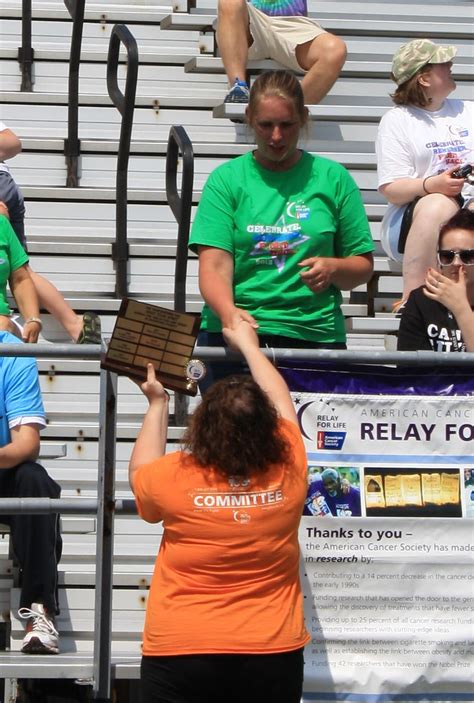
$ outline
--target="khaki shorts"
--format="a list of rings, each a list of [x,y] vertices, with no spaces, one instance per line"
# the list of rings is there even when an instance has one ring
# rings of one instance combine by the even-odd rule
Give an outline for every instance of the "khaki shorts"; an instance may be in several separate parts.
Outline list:
[[[306,17],[300,16],[268,16],[247,2],[249,17],[249,29],[253,39],[253,43],[249,49],[248,60],[273,59],[288,68],[297,71],[303,70],[296,60],[296,47],[309,41],[326,32],[318,23]]]

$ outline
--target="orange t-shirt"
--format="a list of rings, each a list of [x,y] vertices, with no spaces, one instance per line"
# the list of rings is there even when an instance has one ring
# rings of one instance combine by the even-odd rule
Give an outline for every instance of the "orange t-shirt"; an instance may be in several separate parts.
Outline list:
[[[225,477],[213,470],[198,467],[181,452],[174,452],[139,468],[134,476],[134,488],[139,515],[150,523],[163,520],[164,534],[156,562],[148,601],[142,652],[147,656],[210,653],[276,653],[294,650],[304,646],[309,639],[304,623],[299,571],[298,527],[307,490],[307,463],[305,450],[298,427],[289,421],[280,420],[281,431],[290,443],[293,456],[289,465],[274,465],[265,473],[248,479]]]

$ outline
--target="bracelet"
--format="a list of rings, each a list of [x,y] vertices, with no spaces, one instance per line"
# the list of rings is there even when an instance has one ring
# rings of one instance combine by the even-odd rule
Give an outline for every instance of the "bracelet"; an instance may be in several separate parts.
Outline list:
[[[25,319],[24,325],[26,325],[32,322],[38,323],[40,327],[40,331],[42,330],[43,326],[43,324],[40,318],[36,317],[31,317],[26,320]]]
[[[432,192],[427,191],[426,186],[425,187],[426,181],[430,178],[434,176],[432,175],[425,177],[422,184],[422,187],[425,194],[432,194]]]

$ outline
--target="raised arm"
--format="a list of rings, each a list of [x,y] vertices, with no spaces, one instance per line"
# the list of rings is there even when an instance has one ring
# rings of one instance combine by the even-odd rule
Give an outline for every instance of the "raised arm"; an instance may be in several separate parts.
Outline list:
[[[443,304],[454,316],[461,332],[466,347],[466,351],[470,352],[474,352],[474,312],[471,307],[467,292],[466,276],[463,267],[460,267],[458,271],[458,277],[454,280],[433,269],[429,269],[426,275],[424,293],[430,299],[435,300]]]
[[[296,414],[287,384],[278,371],[260,349],[256,332],[247,322],[242,321],[233,329],[223,328],[224,337],[229,346],[242,353],[248,365],[254,380],[269,397],[281,416],[286,419],[298,424]]]
[[[198,250],[199,256],[199,284],[201,293],[205,301],[212,309],[220,319],[223,327],[233,328],[242,320],[249,322],[252,326],[259,327],[254,318],[247,312],[235,306],[233,292],[233,272],[234,268],[232,256],[226,251],[215,247],[199,246]]]
[[[147,364],[147,380],[140,387],[148,401],[149,405],[133,449],[129,465],[129,482],[132,492],[134,475],[138,467],[161,457],[165,454],[168,428],[168,405],[169,397],[161,383],[157,380],[153,364]]]

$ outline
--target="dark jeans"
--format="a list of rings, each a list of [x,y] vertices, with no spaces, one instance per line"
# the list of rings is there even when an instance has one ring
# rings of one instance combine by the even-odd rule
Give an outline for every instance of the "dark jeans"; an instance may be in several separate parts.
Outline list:
[[[52,613],[59,613],[57,597],[57,566],[62,552],[62,541],[59,528],[59,513],[33,515],[19,514],[0,517],[0,521],[10,526],[12,547],[21,569],[21,586],[20,607],[30,607],[32,602],[40,602]],[[0,497],[24,498],[28,497],[60,498],[60,487],[48,474],[42,466],[34,462],[25,462],[11,469],[0,469]]]
[[[263,655],[211,654],[203,655],[143,657],[141,667],[141,703],[296,703],[300,703],[303,685],[303,648],[295,651],[276,654]]]
[[[249,369],[243,360],[239,361],[226,362],[206,361],[207,374],[199,384],[201,394],[205,393],[214,382],[233,374],[249,374]],[[259,335],[260,346],[272,348],[317,349],[346,349],[345,343],[323,343],[309,342],[306,340],[271,334],[273,335]],[[196,357],[199,358],[199,346],[220,347],[225,347],[227,346],[221,333],[209,332],[205,330],[198,333],[196,348],[194,352]]]

